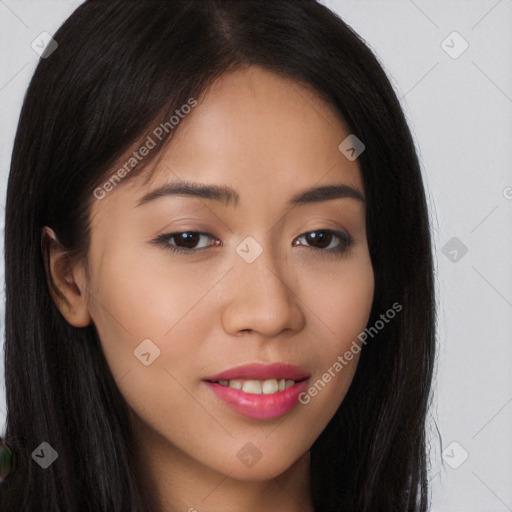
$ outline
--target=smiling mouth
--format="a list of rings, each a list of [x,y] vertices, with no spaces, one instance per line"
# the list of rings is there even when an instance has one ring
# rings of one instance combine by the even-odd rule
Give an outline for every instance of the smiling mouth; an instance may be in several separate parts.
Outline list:
[[[239,414],[255,419],[264,420],[272,420],[289,412],[297,405],[299,395],[307,388],[307,382],[310,377],[309,372],[295,365],[284,363],[275,363],[271,364],[258,362],[231,368],[215,375],[208,376],[203,381],[215,396]]]
[[[208,381],[214,384],[218,384],[221,386],[241,391],[248,394],[265,395],[271,395],[288,389],[298,382],[302,382],[304,379],[292,380],[294,379],[277,379],[273,379],[257,380],[239,379]]]

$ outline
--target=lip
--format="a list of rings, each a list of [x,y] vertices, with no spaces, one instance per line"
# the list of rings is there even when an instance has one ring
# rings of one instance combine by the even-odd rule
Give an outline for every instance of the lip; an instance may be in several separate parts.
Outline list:
[[[232,368],[203,380],[209,389],[220,399],[238,413],[254,419],[272,419],[284,415],[297,405],[299,396],[307,387],[307,382],[310,376],[308,373],[296,366],[281,363],[267,364],[256,363]],[[221,385],[217,381],[224,380],[232,380],[234,379],[249,380],[288,379],[297,381],[291,387],[271,394],[253,394]]]
[[[247,365],[243,365],[232,368],[202,380],[213,382],[215,381],[226,380],[240,379],[251,380],[280,379],[289,379],[297,381],[304,380],[310,376],[307,372],[296,366],[290,364],[276,363],[270,364],[255,363]]]

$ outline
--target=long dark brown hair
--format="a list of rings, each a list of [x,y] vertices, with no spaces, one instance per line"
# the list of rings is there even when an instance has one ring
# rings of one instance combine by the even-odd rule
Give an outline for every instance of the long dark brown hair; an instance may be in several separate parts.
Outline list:
[[[17,131],[7,190],[5,237],[6,323],[5,359],[7,404],[7,426],[5,437],[16,453],[15,471],[0,487],[0,510],[7,512],[86,512],[157,511],[132,453],[133,437],[127,407],[108,368],[94,327],[76,328],[66,322],[50,296],[41,249],[41,227],[51,226],[61,242],[76,258],[88,254],[89,216],[94,191],[112,171],[112,165],[153,126],[193,97],[199,98],[205,88],[226,71],[254,64],[310,87],[325,99],[366,148],[359,158],[367,203],[367,236],[375,277],[375,293],[369,325],[397,301],[403,309],[363,350],[354,380],[342,405],[310,451],[313,500],[318,512],[377,512],[426,511],[428,502],[425,429],[431,385],[435,344],[435,308],[429,219],[419,164],[412,138],[394,90],[377,60],[361,39],[335,14],[314,0],[176,0],[172,1],[90,0],[81,5],[54,35],[59,48],[40,60],[26,95]],[[58,461],[42,471],[30,455],[45,440],[58,452]],[[132,171],[125,181],[143,171],[142,165]]]

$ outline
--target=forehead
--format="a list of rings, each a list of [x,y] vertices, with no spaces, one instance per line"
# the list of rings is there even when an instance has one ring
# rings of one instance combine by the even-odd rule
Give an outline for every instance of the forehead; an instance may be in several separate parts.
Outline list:
[[[181,180],[223,185],[227,184],[240,191],[241,202],[285,198],[284,190],[298,190],[323,183],[341,182],[362,188],[358,162],[348,160],[340,153],[338,146],[350,133],[332,107],[316,93],[298,83],[258,67],[248,67],[222,75],[207,89],[194,108],[180,120],[180,125],[170,143],[163,149],[149,169],[129,182],[126,187],[119,187],[98,206],[104,207],[112,198],[111,205],[117,204],[113,197],[119,194],[124,196],[123,204],[134,207],[137,200],[156,187],[169,182]]]

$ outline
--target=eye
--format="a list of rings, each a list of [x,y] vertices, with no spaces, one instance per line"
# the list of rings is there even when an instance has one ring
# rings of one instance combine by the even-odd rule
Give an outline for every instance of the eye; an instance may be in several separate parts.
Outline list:
[[[207,248],[222,245],[222,242],[213,235],[207,232],[191,231],[161,234],[152,242],[176,253],[191,254]],[[341,231],[335,231],[326,229],[307,232],[299,236],[292,242],[292,246],[306,245],[314,250],[321,251],[325,253],[342,253],[353,243],[353,239],[348,233]]]
[[[294,240],[292,244],[293,246],[302,245],[305,243],[315,250],[319,250],[324,252],[341,253],[353,244],[353,239],[348,233],[341,231],[335,231],[326,229],[322,230],[311,231],[301,235]]]
[[[161,245],[174,252],[183,253],[190,253],[213,246],[221,245],[221,242],[211,234],[206,232],[190,231],[186,231],[182,232],[179,232],[163,234],[157,237],[154,241],[155,244]],[[213,241],[213,243],[208,243],[208,240]]]

